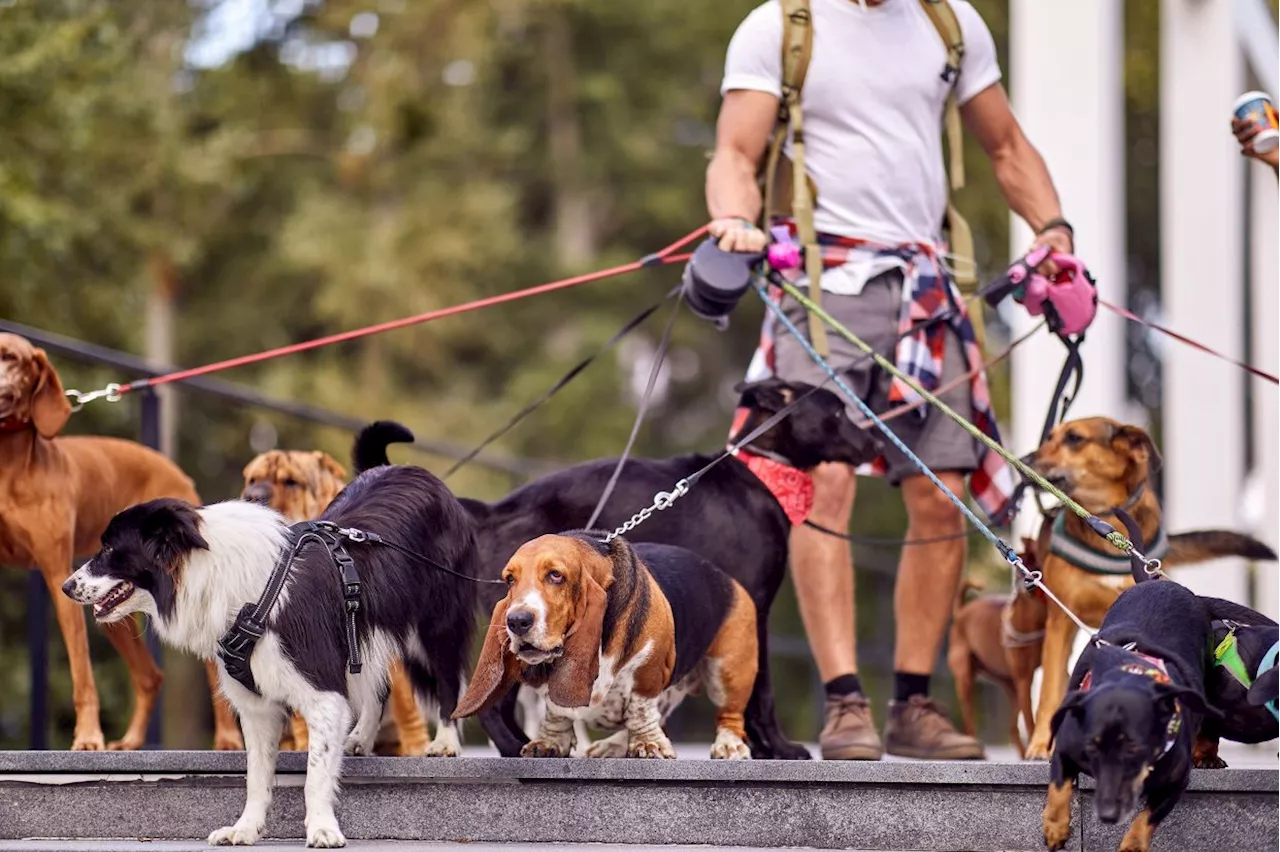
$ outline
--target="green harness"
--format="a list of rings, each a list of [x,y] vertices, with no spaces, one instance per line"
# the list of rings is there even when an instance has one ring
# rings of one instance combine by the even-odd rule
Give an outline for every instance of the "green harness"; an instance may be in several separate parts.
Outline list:
[[[1229,632],[1214,650],[1215,665],[1226,670],[1248,691],[1256,678],[1250,673],[1247,665],[1239,654],[1236,632],[1238,625],[1231,622],[1223,622],[1228,626]],[[1280,643],[1275,643],[1268,651],[1257,670],[1259,676],[1276,665],[1277,657],[1280,652]],[[1280,714],[1275,702],[1268,702],[1266,706],[1273,716],[1280,720]]]

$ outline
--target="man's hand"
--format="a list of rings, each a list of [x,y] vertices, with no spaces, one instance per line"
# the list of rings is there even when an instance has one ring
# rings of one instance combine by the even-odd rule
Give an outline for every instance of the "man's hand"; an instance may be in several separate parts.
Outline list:
[[[1074,243],[1072,233],[1068,227],[1060,225],[1047,228],[1036,236],[1028,252],[1045,245],[1053,251],[1065,254],[1074,254]],[[1040,265],[1036,270],[1041,274],[1047,276],[1053,276],[1059,271],[1050,254]]]
[[[737,217],[714,219],[708,226],[708,232],[718,240],[718,247],[723,251],[749,252],[751,253],[764,251],[768,242],[766,234],[745,218]]]
[[[1269,165],[1280,174],[1280,146],[1265,152],[1257,152],[1253,147],[1253,141],[1260,129],[1255,122],[1241,120],[1233,117],[1232,122],[1232,131],[1240,144],[1242,156],[1259,160]]]

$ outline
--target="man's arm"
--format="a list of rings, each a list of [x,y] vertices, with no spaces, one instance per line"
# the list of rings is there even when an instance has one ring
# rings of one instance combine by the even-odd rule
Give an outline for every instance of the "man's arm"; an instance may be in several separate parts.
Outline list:
[[[762,201],[756,176],[766,151],[770,134],[778,114],[779,99],[772,94],[751,90],[736,90],[725,93],[718,119],[716,149],[707,171],[706,184],[706,201],[711,220],[707,231],[719,239],[720,248],[727,251],[763,251],[767,242],[765,234],[752,223],[760,216]]]
[[[1003,86],[996,83],[974,96],[960,108],[967,129],[977,140],[993,163],[995,177],[1011,209],[1025,221],[1037,235],[1034,245],[1049,244],[1053,249],[1066,253],[1074,251],[1071,230],[1063,226],[1045,229],[1046,224],[1061,219],[1061,207],[1057,193],[1042,157],[1026,137],[1012,112]]]

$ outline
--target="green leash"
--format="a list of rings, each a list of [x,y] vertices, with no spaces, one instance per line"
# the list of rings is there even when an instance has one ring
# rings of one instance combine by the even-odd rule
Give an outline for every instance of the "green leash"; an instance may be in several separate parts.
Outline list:
[[[893,363],[855,335],[796,287],[780,276],[774,276],[774,281],[810,312],[824,321],[832,330],[873,359],[875,363],[909,386],[914,391],[942,412],[973,437],[995,452],[1038,487],[1049,493],[1080,518],[1096,533],[1126,555],[1131,554],[1143,562],[1148,575],[1160,573],[1160,560],[1147,558],[1127,537],[1112,526],[1091,513],[995,441],[933,394],[904,373]]]

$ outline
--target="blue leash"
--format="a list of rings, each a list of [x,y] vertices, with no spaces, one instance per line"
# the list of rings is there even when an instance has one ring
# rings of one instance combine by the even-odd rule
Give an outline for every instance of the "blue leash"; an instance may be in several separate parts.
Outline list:
[[[763,281],[757,278],[754,283],[755,290],[766,306],[804,348],[809,356],[859,409],[921,473],[929,479],[961,512],[965,517],[1001,554],[1013,568],[1021,572],[1027,586],[1037,586],[1075,622],[1078,627],[1096,639],[1096,631],[1085,624],[1043,584],[1041,572],[1029,570],[1015,550],[983,523],[964,501],[951,491],[921,459],[915,455],[878,415],[842,380],[838,374],[816,351],[778,304],[769,298]]]

